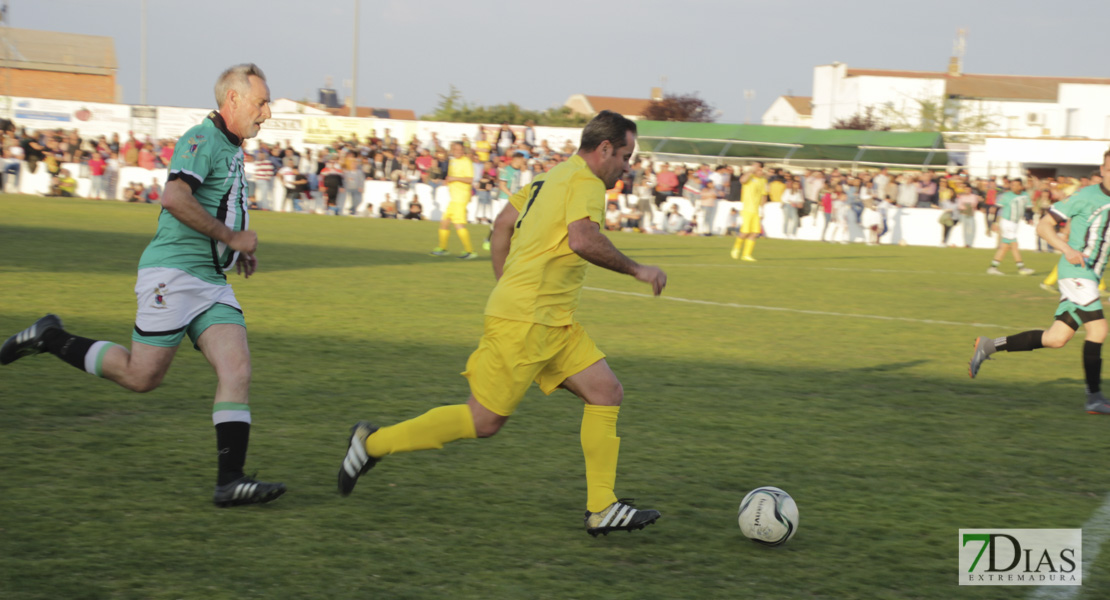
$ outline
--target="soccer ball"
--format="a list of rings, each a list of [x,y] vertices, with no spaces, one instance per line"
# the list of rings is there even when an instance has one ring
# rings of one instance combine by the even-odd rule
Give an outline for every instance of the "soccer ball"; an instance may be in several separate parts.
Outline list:
[[[773,486],[764,486],[753,490],[746,495],[740,505],[738,515],[739,526],[743,535],[757,543],[769,546],[777,546],[785,543],[793,537],[797,530],[799,522],[799,515],[797,505],[791,496],[783,490]]]

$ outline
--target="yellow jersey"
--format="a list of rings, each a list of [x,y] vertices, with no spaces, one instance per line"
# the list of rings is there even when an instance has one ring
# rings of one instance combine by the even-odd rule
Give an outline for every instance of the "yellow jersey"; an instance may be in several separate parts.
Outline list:
[[[786,183],[781,179],[776,179],[768,184],[768,194],[770,202],[780,202],[783,194],[786,188]]]
[[[764,197],[767,193],[767,183],[766,179],[762,177],[752,176],[746,182],[742,184],[741,195],[741,200],[743,204],[742,211],[743,214],[758,214]]]
[[[600,226],[604,221],[606,186],[589,168],[580,155],[575,156],[540,175],[509,199],[519,214],[514,226],[509,253],[505,262],[502,276],[489,297],[484,314],[489,316],[556,327],[571,325],[578,305],[588,263],[569,248],[568,224],[588,217]]]
[[[479,160],[483,162],[483,163],[489,160],[491,145],[488,141],[483,139],[475,142],[474,143],[473,147],[477,154]]]
[[[459,158],[451,158],[449,162],[447,177],[464,177],[468,179],[468,182],[449,182],[449,188],[451,202],[455,202],[468,203],[472,197],[474,170],[472,161],[466,157]]]

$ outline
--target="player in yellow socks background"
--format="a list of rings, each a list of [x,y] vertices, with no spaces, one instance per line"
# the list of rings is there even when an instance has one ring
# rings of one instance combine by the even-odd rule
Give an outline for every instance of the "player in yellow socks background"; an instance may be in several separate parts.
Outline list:
[[[584,128],[578,152],[513,195],[496,220],[490,255],[497,283],[486,304],[483,338],[468,360],[464,376],[468,379],[471,393],[466,403],[437,407],[413,419],[380,429],[365,421],[352,427],[345,458],[337,476],[340,494],[349,495],[358,479],[387,454],[438,448],[454,440],[493,436],[513,413],[534,380],[547,395],[562,387],[579,397],[585,405],[579,434],[585,462],[587,496],[585,528],[593,536],[616,530],[640,529],[658,520],[659,511],[635,509],[628,500],[618,500],[614,491],[619,445],[616,424],[624,389],[597,347],[575,317],[588,262],[650,284],[656,296],[664,289],[667,279],[661,268],[639,264],[620,252],[600,230],[604,222],[605,194],[630,168],[629,161],[635,147],[636,123],[612,111],[602,111]]]
[[[742,222],[739,234],[730,253],[732,258],[752,262],[757,260],[752,256],[756,240],[762,232],[760,211],[767,198],[767,182],[763,169],[763,163],[756,161],[740,177],[738,185],[742,185],[741,194],[742,207],[741,216]]]
[[[448,256],[447,249],[452,223],[465,251],[458,257],[463,260],[476,258],[467,228],[467,208],[473,194],[473,186],[474,170],[472,162],[465,154],[462,142],[451,142],[451,153],[446,180],[451,198],[450,202],[441,220],[438,232],[438,246],[430,253],[437,256]]]

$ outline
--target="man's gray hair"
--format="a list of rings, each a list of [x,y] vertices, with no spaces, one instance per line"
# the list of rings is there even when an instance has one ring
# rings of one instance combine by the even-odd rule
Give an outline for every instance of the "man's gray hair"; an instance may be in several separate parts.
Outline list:
[[[266,77],[260,68],[251,62],[230,67],[218,77],[215,87],[215,97],[217,101],[217,108],[221,107],[226,99],[228,91],[234,89],[245,95],[250,89],[249,77],[253,75],[265,81]]]

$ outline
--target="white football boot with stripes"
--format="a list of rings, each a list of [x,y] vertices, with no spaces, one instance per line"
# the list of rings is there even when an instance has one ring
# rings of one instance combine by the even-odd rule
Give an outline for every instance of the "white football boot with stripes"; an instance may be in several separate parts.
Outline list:
[[[653,524],[661,515],[657,510],[641,510],[634,508],[632,499],[620,499],[602,511],[594,513],[586,511],[585,516],[586,532],[595,537],[600,534],[606,535],[611,531],[623,530],[628,531],[642,529],[648,525]]]
[[[47,314],[26,329],[8,338],[0,348],[0,365],[6,365],[22,357],[34,355],[44,352],[45,348],[42,336],[48,329],[62,329],[63,325],[59,317],[53,314]]]
[[[283,483],[276,483],[260,482],[249,476],[244,476],[224,485],[216,485],[213,502],[219,508],[258,503],[265,503],[276,499],[286,492],[286,488]]]
[[[366,421],[361,421],[352,427],[348,442],[348,448],[341,467],[338,473],[338,491],[343,496],[350,495],[359,477],[371,469],[380,459],[369,456],[366,450],[366,439],[379,428]]]

